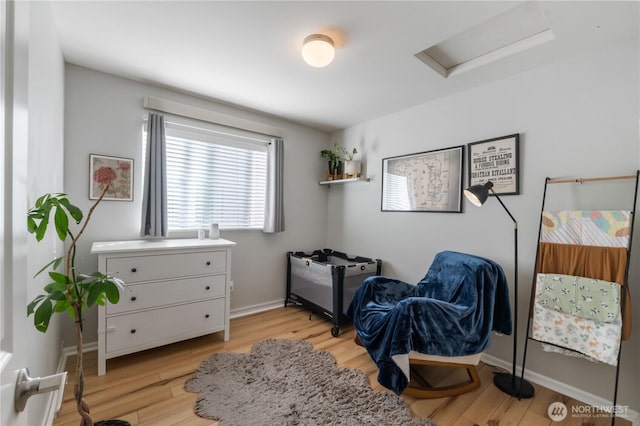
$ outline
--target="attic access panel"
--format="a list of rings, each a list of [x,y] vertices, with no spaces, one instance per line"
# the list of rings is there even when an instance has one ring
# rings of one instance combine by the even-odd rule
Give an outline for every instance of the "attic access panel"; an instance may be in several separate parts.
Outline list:
[[[446,78],[470,70],[497,60],[523,51],[554,39],[553,33],[537,2],[530,0],[480,24],[428,48],[414,55],[428,66]]]

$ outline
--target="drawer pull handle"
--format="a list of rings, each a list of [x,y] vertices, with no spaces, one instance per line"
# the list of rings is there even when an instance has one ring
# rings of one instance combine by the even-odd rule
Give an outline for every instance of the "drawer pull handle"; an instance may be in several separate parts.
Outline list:
[[[210,316],[211,315],[207,314],[206,313],[205,318],[209,318]]]
[[[133,273],[137,272],[137,267],[136,269],[135,267],[131,269],[132,274]]]
[[[205,290],[206,288],[206,290],[210,290],[210,286],[206,286]]]
[[[207,261],[206,264],[208,266],[212,265],[211,264],[211,261]]]
[[[130,333],[133,334],[137,333],[136,332],[136,329],[131,329]]]
[[[129,299],[132,301],[136,301],[137,299],[137,297],[135,296],[133,296]]]

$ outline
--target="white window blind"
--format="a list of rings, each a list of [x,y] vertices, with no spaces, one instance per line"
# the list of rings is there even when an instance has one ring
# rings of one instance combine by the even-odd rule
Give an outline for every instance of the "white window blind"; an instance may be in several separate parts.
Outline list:
[[[266,141],[251,141],[246,137],[227,134],[210,132],[204,129],[191,128],[184,130],[181,126],[168,123],[166,131],[168,230],[207,229],[211,223],[218,223],[221,229],[262,229],[264,221],[267,158],[266,151]]]

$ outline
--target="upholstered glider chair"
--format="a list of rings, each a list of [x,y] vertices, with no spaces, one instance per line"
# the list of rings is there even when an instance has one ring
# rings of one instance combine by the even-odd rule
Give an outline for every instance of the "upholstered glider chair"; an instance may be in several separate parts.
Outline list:
[[[356,332],[355,341],[364,346],[379,368],[378,382],[398,394],[404,393],[419,398],[437,398],[455,395],[470,391],[480,386],[480,380],[475,367],[478,363],[481,355],[489,346],[492,331],[504,334],[511,334],[512,328],[508,286],[503,269],[496,262],[477,256],[449,251],[437,253],[425,277],[416,285],[381,276],[367,278],[357,290],[346,313],[353,321]],[[455,386],[434,387],[417,375],[417,365],[453,366],[466,369],[470,379]]]

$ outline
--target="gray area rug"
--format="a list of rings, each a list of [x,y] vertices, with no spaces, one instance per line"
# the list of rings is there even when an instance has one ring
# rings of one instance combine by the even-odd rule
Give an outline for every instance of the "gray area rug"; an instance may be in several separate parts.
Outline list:
[[[333,355],[328,352],[314,350],[310,342],[300,340],[268,339],[255,344],[249,353],[215,353],[202,363],[192,378],[185,383],[185,390],[199,394],[194,411],[198,416],[213,420],[219,420],[224,426],[284,425],[435,425],[428,419],[414,419],[402,398],[392,393],[372,391],[364,373],[359,370],[339,368]]]

